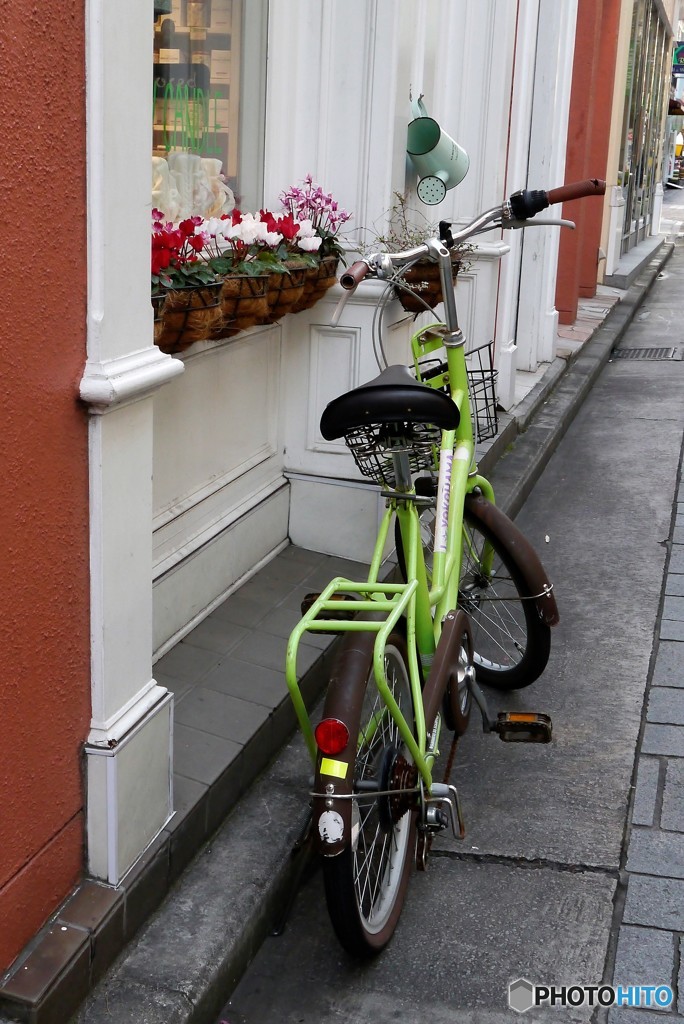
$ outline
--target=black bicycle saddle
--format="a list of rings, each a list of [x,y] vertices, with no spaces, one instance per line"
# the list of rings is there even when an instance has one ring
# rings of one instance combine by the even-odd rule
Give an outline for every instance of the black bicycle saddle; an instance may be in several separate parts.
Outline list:
[[[459,410],[448,395],[416,380],[408,366],[397,364],[388,367],[372,380],[338,397],[328,404],[321,417],[320,427],[322,436],[327,440],[337,439],[352,429],[369,424],[388,423],[429,423],[446,430],[455,429],[460,419]]]

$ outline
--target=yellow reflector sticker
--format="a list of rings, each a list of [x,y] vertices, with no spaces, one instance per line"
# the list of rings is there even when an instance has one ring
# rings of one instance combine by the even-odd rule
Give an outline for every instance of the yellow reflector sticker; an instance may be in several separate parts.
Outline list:
[[[322,758],[320,770],[322,774],[335,777],[342,779],[346,778],[348,770],[348,763],[342,762],[328,758]]]

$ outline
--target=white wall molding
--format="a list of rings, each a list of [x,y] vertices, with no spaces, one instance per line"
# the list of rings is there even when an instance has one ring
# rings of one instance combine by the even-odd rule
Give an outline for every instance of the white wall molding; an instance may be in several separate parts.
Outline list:
[[[102,414],[116,406],[145,397],[175,377],[183,373],[184,363],[163,353],[156,346],[152,346],[112,359],[99,362],[88,360],[80,386],[80,398],[89,405],[91,414]]]
[[[173,714],[173,697],[164,690],[164,695],[118,742],[108,746],[86,745],[86,759],[89,783],[87,797],[87,829],[90,873],[114,886],[118,886],[129,870],[158,834],[173,814],[173,779],[168,751],[172,746]],[[150,803],[161,805],[159,815],[149,815],[146,809]]]
[[[134,0],[86,0],[87,211],[88,215],[88,359],[79,391],[90,412],[89,444],[91,620],[91,722],[86,761],[88,871],[116,884],[163,826],[171,813],[170,798],[172,696],[152,678],[152,545],[153,393],[183,371],[183,364],[154,347],[150,294],[150,159],[152,136],[152,92],[150,80],[153,32],[152,5]],[[126,75],[121,75],[121,54],[126,53]]]
[[[109,719],[104,721],[92,720],[88,741],[89,745],[111,749],[121,742],[124,737],[141,723],[150,710],[166,697],[168,692],[166,688],[157,684],[152,677],[146,686],[140,691],[125,705],[117,710]]]
[[[550,189],[562,183],[564,178],[577,7],[577,0],[572,0],[559,4],[554,0],[533,0],[539,7],[539,18],[535,33],[537,45],[527,76],[533,90],[528,133],[529,151],[524,184],[531,188]],[[558,316],[555,307],[555,297],[560,229],[541,227],[522,232],[520,286],[515,337],[518,345],[517,366],[523,370],[535,370],[539,362],[550,362],[556,354]],[[551,211],[551,216],[560,216],[558,211]]]

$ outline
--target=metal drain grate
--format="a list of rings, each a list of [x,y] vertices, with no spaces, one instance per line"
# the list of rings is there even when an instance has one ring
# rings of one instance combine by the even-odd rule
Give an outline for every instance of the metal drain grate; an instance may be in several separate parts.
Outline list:
[[[681,349],[669,347],[651,347],[649,348],[618,348],[613,351],[613,358],[647,360],[682,360]]]

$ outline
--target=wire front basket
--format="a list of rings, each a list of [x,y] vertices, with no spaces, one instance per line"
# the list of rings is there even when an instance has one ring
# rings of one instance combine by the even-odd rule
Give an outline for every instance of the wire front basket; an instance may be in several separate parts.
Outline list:
[[[498,433],[498,423],[496,385],[498,373],[493,364],[493,346],[490,342],[466,353],[467,371],[474,436],[477,443],[493,438]],[[420,339],[415,347],[417,376],[423,383],[449,394],[449,378],[447,362],[438,355],[433,358],[428,357],[430,353],[441,347],[439,336],[427,334],[425,340]]]
[[[426,470],[435,470],[441,437],[441,430],[432,424],[413,422],[399,424],[370,424],[355,428],[345,434],[345,441],[353,456],[356,464],[361,473],[387,489],[394,489],[397,485],[394,456],[406,452],[411,475]]]
[[[474,433],[477,441],[481,442],[495,437],[498,431],[498,422],[496,392],[496,381],[498,373],[493,364],[493,347],[490,342],[466,354],[469,365],[467,369]]]

